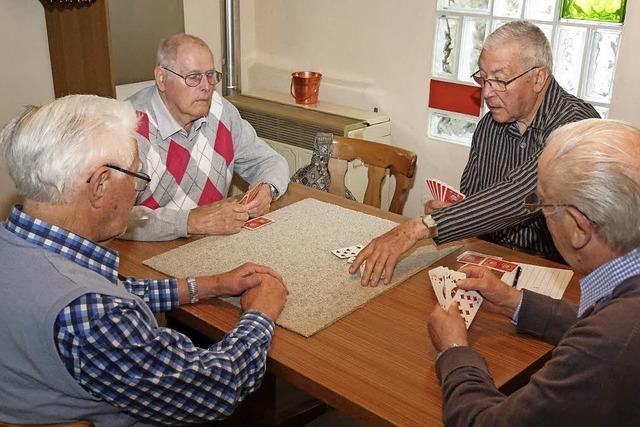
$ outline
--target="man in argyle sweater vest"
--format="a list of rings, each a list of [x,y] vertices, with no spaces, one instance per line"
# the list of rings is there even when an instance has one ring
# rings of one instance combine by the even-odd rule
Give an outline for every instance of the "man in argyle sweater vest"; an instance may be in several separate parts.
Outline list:
[[[151,177],[149,188],[139,196],[130,218],[125,238],[136,240],[169,240],[194,234],[229,234],[238,232],[248,218],[261,215],[268,211],[272,200],[285,192],[289,181],[287,161],[258,137],[250,124],[241,118],[237,109],[214,90],[221,76],[214,68],[212,52],[203,41],[190,35],[179,34],[162,41],[158,49],[157,62],[154,72],[156,85],[142,90],[132,96],[130,100],[138,112],[140,120],[136,137],[143,166],[142,170]],[[233,199],[225,199],[234,171],[253,186],[261,186],[254,200],[244,205]]]

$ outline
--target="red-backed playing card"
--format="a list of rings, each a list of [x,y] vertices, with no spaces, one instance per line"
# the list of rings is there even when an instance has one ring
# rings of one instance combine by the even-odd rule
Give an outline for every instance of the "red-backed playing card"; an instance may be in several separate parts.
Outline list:
[[[494,258],[486,258],[480,265],[488,267],[499,271],[506,272],[510,272],[514,270],[518,267],[518,264],[509,262],[502,260]]]
[[[264,226],[270,224],[274,222],[272,219],[262,216],[261,217],[257,217],[246,221],[243,227],[244,228],[252,230],[255,230]]]
[[[240,204],[245,204],[249,203],[253,200],[254,200],[257,195],[259,191],[259,184],[251,189],[246,193],[245,194],[240,201]]]
[[[445,187],[444,190],[443,200],[446,202],[451,203],[456,203],[464,199],[466,197],[461,193],[456,191],[449,187]]]

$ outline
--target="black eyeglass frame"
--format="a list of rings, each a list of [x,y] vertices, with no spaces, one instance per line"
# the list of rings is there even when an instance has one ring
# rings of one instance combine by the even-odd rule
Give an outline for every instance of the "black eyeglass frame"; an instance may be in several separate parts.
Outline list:
[[[223,73],[217,70],[212,70],[204,72],[198,73],[195,72],[184,75],[178,73],[164,66],[159,67],[163,69],[170,72],[175,75],[182,78],[188,87],[197,87],[202,81],[202,77],[206,75],[207,81],[210,85],[215,86],[221,82],[222,80]],[[188,79],[194,79],[197,78],[197,83],[193,84],[193,85],[188,83]],[[215,80],[212,83],[211,79]]]
[[[470,76],[475,82],[477,84],[482,88],[489,82],[490,87],[494,90],[499,92],[503,92],[507,91],[507,86],[536,68],[542,68],[542,66],[534,66],[515,77],[506,81],[497,79],[491,79],[485,78],[477,74],[481,72],[480,68]],[[499,88],[494,86],[494,84],[499,85]]]
[[[104,166],[118,171],[142,180],[144,183],[144,185],[140,190],[136,184],[136,191],[139,192],[145,191],[147,187],[151,180],[150,176],[143,172],[133,172],[113,164],[105,164]],[[86,181],[86,183],[90,183],[92,177],[89,177]]]

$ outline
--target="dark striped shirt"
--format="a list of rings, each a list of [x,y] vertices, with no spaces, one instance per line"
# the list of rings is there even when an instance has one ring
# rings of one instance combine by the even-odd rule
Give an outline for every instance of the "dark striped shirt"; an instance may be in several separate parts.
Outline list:
[[[598,113],[591,105],[568,93],[552,78],[539,110],[529,128],[521,135],[515,122],[502,124],[494,121],[489,112],[481,119],[473,136],[469,159],[462,176],[460,189],[467,197],[459,203],[436,211],[432,215],[438,226],[438,236],[434,241],[441,243],[477,236],[505,246],[517,248],[551,258],[559,258],[542,214],[528,214],[522,206],[523,198],[537,187],[537,160],[545,145],[548,135],[557,128],[565,124],[589,118],[599,118]]]

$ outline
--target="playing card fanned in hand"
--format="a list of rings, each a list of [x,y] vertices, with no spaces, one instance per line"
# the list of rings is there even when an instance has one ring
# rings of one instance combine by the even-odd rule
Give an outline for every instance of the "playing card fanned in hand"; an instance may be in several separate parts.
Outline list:
[[[460,201],[464,199],[466,196],[451,186],[440,181],[435,179],[427,179],[426,184],[432,195],[434,200],[444,201],[450,203],[455,203]]]
[[[261,185],[257,185],[251,189],[247,191],[241,199],[239,203],[245,205],[243,204],[247,204],[253,200],[254,200],[258,193]]]
[[[430,270],[428,273],[437,299],[442,308],[447,309],[452,302],[457,303],[459,311],[465,322],[468,329],[475,316],[483,300],[480,294],[475,291],[467,291],[457,287],[458,282],[467,278],[464,273],[452,270],[446,267],[441,266]]]

